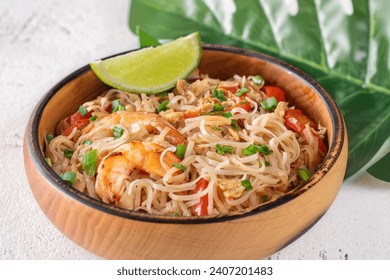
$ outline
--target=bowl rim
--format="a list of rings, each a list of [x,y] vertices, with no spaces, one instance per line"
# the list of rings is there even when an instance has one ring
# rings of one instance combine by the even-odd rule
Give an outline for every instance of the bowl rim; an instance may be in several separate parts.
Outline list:
[[[71,81],[76,79],[87,72],[92,70],[88,64],[76,70],[65,77],[47,91],[32,111],[26,130],[26,147],[33,163],[42,176],[53,186],[64,195],[73,199],[80,203],[99,211],[116,216],[128,219],[146,222],[181,224],[193,224],[216,223],[239,219],[255,215],[272,209],[291,201],[308,190],[324,177],[332,167],[340,156],[345,140],[345,125],[340,110],[333,99],[317,81],[303,71],[288,63],[272,56],[263,53],[242,48],[215,44],[202,44],[202,50],[226,52],[256,58],[274,64],[300,79],[315,91],[321,98],[330,114],[333,129],[331,145],[325,158],[319,167],[309,181],[274,201],[259,206],[249,211],[223,214],[212,216],[203,216],[199,217],[189,216],[171,216],[157,215],[125,209],[112,205],[104,203],[81,192],[71,186],[60,178],[48,164],[40,150],[38,138],[38,130],[43,110],[57,92],[64,86]],[[139,50],[138,48],[116,54],[103,58],[104,59],[134,51]]]

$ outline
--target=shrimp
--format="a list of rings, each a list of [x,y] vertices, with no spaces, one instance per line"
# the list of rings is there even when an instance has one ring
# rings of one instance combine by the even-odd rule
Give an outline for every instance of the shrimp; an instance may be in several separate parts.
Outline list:
[[[103,117],[85,128],[82,135],[91,140],[99,139],[105,137],[109,137],[113,136],[112,129],[115,125],[120,125],[126,129],[132,134],[137,132],[144,127],[149,134],[158,134],[166,131],[164,138],[165,141],[175,146],[186,143],[186,139],[166,120],[155,113],[119,111]],[[131,139],[134,140],[143,140],[141,139]]]
[[[132,141],[121,146],[110,154],[103,158],[98,168],[98,174],[96,179],[95,188],[96,193],[104,202],[117,204],[121,198],[126,188],[124,182],[135,169],[143,171],[155,176],[163,177],[167,171],[172,165],[181,161],[174,153],[170,152],[165,153],[162,161],[166,164],[165,168],[161,163],[160,160],[164,147],[151,142]]]

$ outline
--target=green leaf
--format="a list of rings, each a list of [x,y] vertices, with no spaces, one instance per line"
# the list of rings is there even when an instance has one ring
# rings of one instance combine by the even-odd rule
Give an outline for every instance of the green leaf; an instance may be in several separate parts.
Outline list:
[[[387,154],[378,161],[368,168],[367,171],[368,173],[378,179],[388,182],[390,182],[390,152],[387,153]]]
[[[138,34],[140,47],[142,48],[147,47],[157,46],[160,45],[159,41],[155,38],[146,32],[139,26],[137,26],[136,29],[137,30],[136,33]]]
[[[390,9],[390,1],[374,0],[354,0],[350,1],[328,0],[305,0],[295,1],[273,0],[218,1],[196,0],[132,0],[129,21],[130,29],[135,32],[138,25],[155,38],[164,39],[172,39],[197,31],[201,32],[203,42],[231,45],[256,50],[282,59],[302,69],[316,79],[334,98],[343,113],[347,126],[349,141],[349,158],[346,177],[350,176],[362,168],[376,153],[390,135],[390,34],[389,30],[390,20],[388,13]]]

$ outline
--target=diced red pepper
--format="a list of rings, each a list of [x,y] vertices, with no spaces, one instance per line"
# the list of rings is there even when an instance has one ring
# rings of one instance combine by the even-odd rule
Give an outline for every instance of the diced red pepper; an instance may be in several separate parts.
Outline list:
[[[262,89],[266,94],[268,98],[271,97],[275,97],[275,98],[278,102],[285,101],[286,101],[285,97],[285,93],[283,89],[279,87],[275,86],[264,86]]]
[[[303,130],[305,129],[307,122],[311,127],[315,128],[315,124],[305,115],[303,114],[301,110],[297,109],[287,109],[284,117],[285,123],[288,128],[296,132],[301,135],[303,135]]]
[[[246,101],[242,102],[241,102],[233,106],[233,108],[241,108],[247,111],[247,112],[251,112],[252,110],[252,106],[250,102],[244,102]],[[239,114],[237,111],[235,114]]]
[[[208,195],[205,195],[200,198],[200,201],[193,206],[193,212],[195,216],[201,216],[208,215],[208,209],[207,211],[208,205]],[[199,193],[207,188],[209,181],[202,178],[196,183],[196,189],[195,187],[194,193]]]
[[[90,122],[89,119],[81,119],[79,120],[70,126],[64,131],[63,130],[62,135],[67,136],[69,136],[75,127],[78,129],[82,129],[86,127]]]
[[[78,110],[77,112],[67,118],[66,121],[69,125],[73,125],[74,124],[78,121],[82,119],[90,119],[88,118],[92,117],[92,111],[87,112],[85,116],[81,116],[80,112]]]

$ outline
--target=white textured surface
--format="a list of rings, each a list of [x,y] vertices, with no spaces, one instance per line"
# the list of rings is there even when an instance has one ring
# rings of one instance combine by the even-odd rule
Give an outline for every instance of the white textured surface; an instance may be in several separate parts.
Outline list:
[[[28,185],[23,166],[22,141],[25,127],[33,107],[48,89],[65,76],[92,60],[137,47],[138,43],[127,27],[129,2],[125,0],[73,0],[61,1],[39,0],[32,1],[14,0],[0,0],[0,95],[3,101],[0,113],[1,134],[0,145],[0,259],[99,259],[97,257],[74,244],[53,227],[36,204]],[[376,180],[363,172],[345,182],[335,202],[323,218],[310,230],[299,239],[281,251],[272,256],[271,259],[390,259],[390,185]]]

